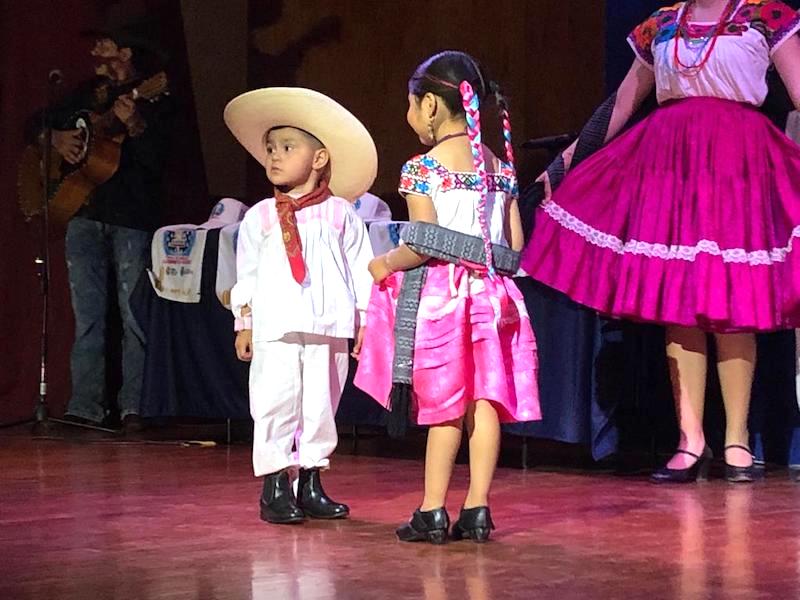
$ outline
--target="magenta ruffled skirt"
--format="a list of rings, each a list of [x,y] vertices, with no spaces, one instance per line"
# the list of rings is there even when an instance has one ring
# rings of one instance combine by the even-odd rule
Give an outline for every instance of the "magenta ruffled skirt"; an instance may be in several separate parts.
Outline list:
[[[413,386],[414,413],[418,424],[434,425],[464,416],[469,404],[478,398],[492,401],[502,422],[530,421],[541,419],[537,385],[537,359],[535,338],[521,293],[510,278],[500,277],[493,279],[471,276],[466,267],[430,260],[418,315],[414,355]],[[368,309],[366,334],[354,383],[388,409],[392,380],[395,310],[403,274],[395,273],[381,284],[374,285]]]
[[[712,98],[693,98],[666,104],[576,167],[547,202],[537,209],[534,231],[523,255],[522,266],[530,276],[605,315],[639,321],[699,327],[714,332],[766,331],[800,326],[800,247],[794,249],[800,232],[800,149],[755,108],[743,104]]]

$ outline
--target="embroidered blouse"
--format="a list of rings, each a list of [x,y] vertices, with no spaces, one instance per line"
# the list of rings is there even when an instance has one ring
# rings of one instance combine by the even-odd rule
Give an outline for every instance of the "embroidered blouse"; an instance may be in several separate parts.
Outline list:
[[[402,168],[399,189],[400,195],[415,194],[431,197],[437,215],[438,225],[470,235],[481,237],[481,231],[477,209],[480,198],[477,175],[473,172],[450,171],[434,158],[427,155],[419,155],[408,161]],[[517,181],[510,166],[500,162],[496,173],[489,173],[487,180],[486,216],[492,243],[508,246],[504,231],[507,203],[518,195]]]
[[[688,3],[683,2],[658,10],[631,32],[627,39],[638,59],[655,71],[657,97],[659,102],[690,97],[715,97],[748,103],[757,106],[763,104],[767,94],[766,72],[770,65],[772,55],[788,38],[800,31],[800,14],[784,3],[776,0],[739,0],[731,18],[727,21],[704,67],[695,75],[684,74],[675,63],[674,55],[677,29]],[[699,64],[711,49],[712,42],[709,38],[716,28],[716,23],[690,22],[680,36],[679,55],[683,65]]]

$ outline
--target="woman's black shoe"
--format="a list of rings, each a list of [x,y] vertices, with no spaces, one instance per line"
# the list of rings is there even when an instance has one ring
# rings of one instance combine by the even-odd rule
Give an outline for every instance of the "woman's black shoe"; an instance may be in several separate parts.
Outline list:
[[[688,483],[707,480],[709,468],[713,457],[711,450],[706,445],[701,456],[686,450],[679,449],[675,452],[689,455],[695,458],[696,462],[690,467],[683,469],[672,469],[665,466],[652,474],[650,480],[655,483]]]
[[[488,506],[482,506],[469,509],[462,508],[458,520],[453,526],[451,535],[454,540],[461,540],[467,538],[479,543],[483,543],[488,541],[491,530],[495,529]]]
[[[418,509],[415,511],[410,521],[396,530],[396,535],[400,541],[409,542],[427,541],[433,544],[444,544],[447,539],[447,534],[450,524],[449,517],[445,508],[438,508],[430,511],[422,511]]]
[[[301,469],[299,474],[297,504],[299,508],[303,510],[308,517],[320,519],[338,519],[347,517],[350,509],[347,505],[335,502],[327,496],[322,486],[320,476],[320,469]]]
[[[757,477],[756,470],[754,461],[751,465],[745,467],[732,465],[725,462],[725,476],[727,481],[731,483],[748,483],[756,481]],[[744,450],[752,456],[751,449],[743,445],[733,444],[725,447],[725,451],[732,448]]]
[[[260,518],[265,521],[276,524],[291,524],[303,522],[306,514],[296,504],[288,471],[284,470],[264,476],[264,486],[260,502]]]

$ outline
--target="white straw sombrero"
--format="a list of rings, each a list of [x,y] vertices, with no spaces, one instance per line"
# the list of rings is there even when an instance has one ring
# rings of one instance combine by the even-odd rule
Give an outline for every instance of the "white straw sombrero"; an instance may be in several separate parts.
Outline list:
[[[377,174],[377,151],[373,140],[364,125],[345,108],[330,98],[318,92],[303,88],[275,87],[246,92],[230,101],[224,110],[224,119],[231,132],[250,154],[263,165],[266,157],[264,139],[266,132],[277,126],[291,126],[308,132],[320,140],[330,153],[331,167],[330,190],[336,195],[352,201],[370,188]]]

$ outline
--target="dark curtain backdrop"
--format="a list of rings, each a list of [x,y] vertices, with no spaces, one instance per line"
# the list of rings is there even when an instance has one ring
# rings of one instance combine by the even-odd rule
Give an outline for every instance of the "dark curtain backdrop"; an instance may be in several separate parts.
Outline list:
[[[346,104],[372,131],[380,152],[380,174],[373,190],[386,198],[401,217],[405,210],[395,192],[399,171],[404,161],[421,149],[405,122],[407,80],[414,67],[433,52],[453,48],[466,49],[484,62],[494,77],[503,82],[512,102],[512,117],[517,141],[576,129],[603,97],[603,36],[605,3],[570,0],[555,2],[500,0],[373,2],[366,0],[250,0],[249,86],[298,85],[316,88]],[[22,124],[32,111],[44,104],[46,75],[53,66],[65,71],[65,90],[89,75],[88,44],[77,36],[81,29],[99,22],[106,0],[0,0],[0,123],[0,170],[0,250],[0,338],[6,349],[0,377],[0,424],[30,416],[37,391],[40,299],[33,261],[37,248],[37,229],[25,224],[15,205],[16,164],[23,146]],[[175,95],[184,109],[169,167],[169,181],[164,194],[163,222],[203,222],[210,210],[194,112],[179,0],[142,0],[161,21],[166,45],[171,52],[170,76],[175,85]],[[52,240],[50,400],[53,414],[61,414],[69,395],[69,355],[73,327],[63,254],[63,235],[55,233]],[[534,177],[547,162],[543,153],[518,153],[522,177]],[[262,172],[252,161],[248,201],[259,200],[267,191]],[[484,115],[486,138],[500,151],[500,125],[491,110]],[[203,10],[201,0],[192,9]]]

